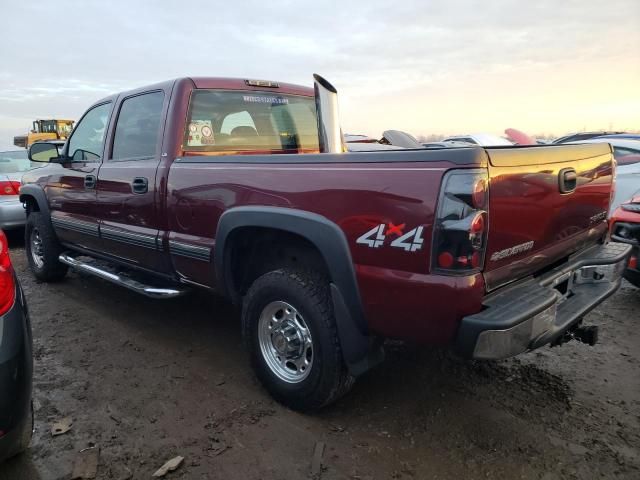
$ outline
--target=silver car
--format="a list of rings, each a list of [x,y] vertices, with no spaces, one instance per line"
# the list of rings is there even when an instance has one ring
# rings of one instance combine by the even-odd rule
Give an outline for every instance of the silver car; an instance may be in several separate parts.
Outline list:
[[[19,199],[19,190],[23,174],[31,169],[43,166],[43,164],[29,161],[27,154],[27,150],[10,151],[0,152],[0,229],[6,230],[23,227],[26,220],[26,215],[22,204]]]
[[[617,163],[616,176],[615,195],[610,207],[610,215],[621,204],[629,201],[632,197],[640,188],[640,140],[614,137],[610,136],[605,136],[571,143],[610,143]]]

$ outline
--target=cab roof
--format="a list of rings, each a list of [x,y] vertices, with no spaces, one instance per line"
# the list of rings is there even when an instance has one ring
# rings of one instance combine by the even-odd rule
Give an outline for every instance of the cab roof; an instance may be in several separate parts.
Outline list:
[[[126,96],[147,91],[163,89],[168,91],[175,85],[182,83],[190,83],[195,89],[214,89],[237,90],[260,91],[269,91],[275,93],[305,96],[314,96],[314,89],[310,87],[286,83],[251,79],[220,77],[184,77],[175,79],[148,85],[136,88],[126,91],[118,92],[103,98],[93,104],[97,104],[115,100],[118,96]],[[277,87],[258,85],[251,85],[247,82],[259,83],[259,82],[277,85]]]

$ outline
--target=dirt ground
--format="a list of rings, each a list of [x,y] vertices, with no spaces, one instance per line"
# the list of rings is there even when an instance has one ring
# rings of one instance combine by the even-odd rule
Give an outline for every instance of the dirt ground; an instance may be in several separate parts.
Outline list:
[[[628,284],[587,318],[587,323],[601,326],[601,342],[594,348],[576,343],[553,349],[547,348],[504,362],[469,362],[443,351],[396,344],[388,345],[386,362],[361,378],[347,397],[318,414],[309,417],[287,410],[271,400],[252,375],[241,342],[237,312],[223,301],[199,294],[168,301],[153,301],[97,279],[72,273],[59,284],[38,284],[28,272],[19,236],[13,236],[12,258],[28,300],[34,332],[35,367],[34,390],[36,432],[29,452],[0,466],[0,480],[70,479],[77,452],[93,445],[100,448],[98,479],[148,479],[165,461],[179,454],[186,459],[179,469],[166,475],[170,479],[445,479],[503,479],[610,478],[640,479],[640,291]],[[51,423],[65,417],[73,418],[73,428],[63,436],[51,437]],[[318,441],[326,444],[320,469],[312,475],[312,459]]]

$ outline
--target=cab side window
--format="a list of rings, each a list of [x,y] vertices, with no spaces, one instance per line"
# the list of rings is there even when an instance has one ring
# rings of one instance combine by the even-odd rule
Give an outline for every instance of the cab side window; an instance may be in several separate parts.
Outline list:
[[[88,111],[77,125],[69,142],[68,155],[75,161],[95,161],[100,160],[102,153],[106,127],[111,106],[110,102],[105,104],[99,105]]]
[[[113,147],[112,159],[117,160],[151,158],[155,156],[163,110],[164,92],[151,92],[126,99],[122,102],[116,125]]]

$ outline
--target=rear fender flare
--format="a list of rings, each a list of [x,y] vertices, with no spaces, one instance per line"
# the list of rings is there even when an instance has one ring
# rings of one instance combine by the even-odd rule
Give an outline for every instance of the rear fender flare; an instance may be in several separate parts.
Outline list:
[[[218,285],[221,291],[236,303],[240,301],[239,294],[233,290],[231,279],[231,269],[226,260],[230,245],[227,240],[235,229],[245,227],[260,227],[280,230],[298,235],[306,239],[318,249],[326,264],[331,278],[331,292],[338,331],[345,361],[355,375],[369,368],[368,356],[371,346],[369,331],[363,311],[353,263],[347,241],[343,231],[337,225],[321,215],[300,210],[278,207],[247,206],[230,209],[221,216],[217,230],[214,254],[214,261]]]

